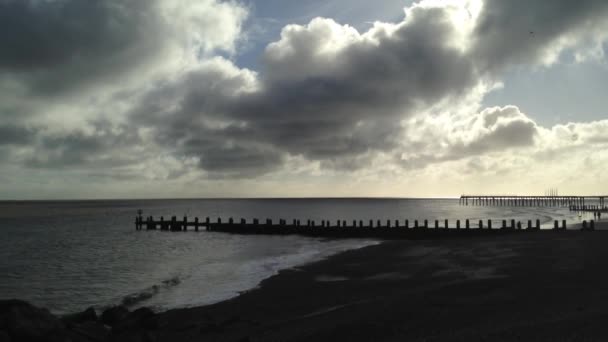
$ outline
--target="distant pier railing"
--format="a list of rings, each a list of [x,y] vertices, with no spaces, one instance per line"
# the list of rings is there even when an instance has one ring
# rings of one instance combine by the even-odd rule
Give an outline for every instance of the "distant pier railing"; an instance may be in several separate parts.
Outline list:
[[[469,220],[435,220],[431,222],[427,220],[354,220],[350,221],[342,220],[323,220],[319,221],[311,220],[302,221],[296,219],[289,222],[282,219],[275,221],[268,219],[262,221],[255,219],[249,221],[245,219],[235,220],[231,218],[223,221],[220,217],[213,221],[208,217],[201,221],[197,216],[192,221],[185,217],[178,219],[175,215],[170,219],[137,216],[135,220],[136,230],[156,230],[178,232],[191,230],[196,231],[208,231],[241,234],[258,234],[281,235],[294,234],[312,236],[341,237],[417,237],[463,235],[498,234],[502,233],[539,231],[541,227],[540,220],[523,222],[514,220]],[[566,230],[567,222],[563,221],[554,221],[553,230]],[[593,230],[595,225],[591,220],[588,227],[586,220],[583,226],[584,230]]]
[[[461,195],[459,203],[462,205],[485,206],[514,206],[537,207],[555,207],[568,206],[571,210],[590,211],[607,211],[605,200],[606,196],[530,196],[508,195]],[[590,205],[593,201],[598,204]]]

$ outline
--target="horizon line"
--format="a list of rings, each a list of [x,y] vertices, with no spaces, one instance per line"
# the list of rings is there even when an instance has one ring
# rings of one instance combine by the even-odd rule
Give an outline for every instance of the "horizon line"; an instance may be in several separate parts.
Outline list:
[[[296,196],[252,197],[229,197],[216,196],[212,197],[160,197],[138,198],[50,198],[46,199],[42,198],[38,199],[0,199],[0,202],[28,202],[63,201],[67,202],[72,201],[148,201],[171,200],[283,200],[318,199],[381,199],[402,199],[406,200],[417,199],[427,199],[431,200],[436,199],[458,199],[461,197],[409,197],[387,196],[333,196],[329,197],[319,196]]]

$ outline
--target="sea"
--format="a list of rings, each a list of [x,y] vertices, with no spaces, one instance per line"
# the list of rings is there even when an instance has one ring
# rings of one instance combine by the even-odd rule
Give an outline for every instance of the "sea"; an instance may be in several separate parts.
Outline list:
[[[540,219],[544,228],[551,228],[554,220],[566,220],[571,225],[591,217],[571,212],[567,207],[503,207],[460,205],[458,199],[203,199],[135,200],[43,201],[1,201],[0,207],[0,299],[23,299],[59,315],[78,312],[90,307],[100,310],[113,305],[122,304],[132,308],[147,306],[157,311],[210,304],[231,298],[256,287],[263,280],[283,270],[323,259],[343,251],[380,243],[372,239],[329,239],[289,236],[236,235],[214,232],[186,232],[136,231],[134,221],[139,209],[145,216],[184,217],[236,219],[277,219],[324,220],[393,220],[441,220],[496,220],[496,228],[502,219],[523,221]]]

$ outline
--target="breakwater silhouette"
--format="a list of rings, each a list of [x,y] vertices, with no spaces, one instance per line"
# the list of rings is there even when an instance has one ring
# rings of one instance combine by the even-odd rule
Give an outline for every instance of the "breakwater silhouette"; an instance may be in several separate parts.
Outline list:
[[[392,238],[440,237],[470,235],[503,234],[508,233],[541,231],[541,225],[540,220],[528,220],[524,222],[513,220],[481,220],[473,221],[469,219],[463,220],[402,220],[351,220],[323,220],[319,221],[311,220],[302,221],[296,219],[289,221],[281,219],[276,221],[269,219],[262,221],[255,219],[248,221],[244,219],[236,220],[232,218],[225,220],[219,218],[212,220],[208,217],[201,221],[197,216],[192,221],[185,217],[178,219],[175,215],[170,219],[137,216],[135,220],[136,230],[156,230],[176,232],[195,231],[208,231],[241,234],[256,234],[279,235],[295,234],[310,236],[335,237],[369,237]],[[566,220],[554,221],[553,230],[559,231],[568,229]],[[583,230],[595,230],[595,221],[583,221]]]

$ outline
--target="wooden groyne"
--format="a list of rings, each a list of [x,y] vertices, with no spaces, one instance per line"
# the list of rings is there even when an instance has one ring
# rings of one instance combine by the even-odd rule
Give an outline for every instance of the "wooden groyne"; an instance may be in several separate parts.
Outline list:
[[[514,206],[537,207],[555,207],[568,206],[571,208],[591,208],[590,202],[594,201],[599,204],[594,206],[606,210],[605,198],[608,196],[530,196],[508,195],[461,195],[459,203],[462,205],[485,206]]]
[[[541,227],[540,220],[523,222],[514,220],[479,220],[474,222],[468,219],[451,221],[447,220],[435,220],[431,222],[427,220],[371,220],[367,221],[359,220],[348,221],[344,220],[337,220],[333,221],[325,220],[318,221],[312,220],[301,221],[297,220],[288,221],[281,219],[275,222],[269,218],[263,221],[256,219],[248,221],[244,219],[236,220],[232,218],[226,220],[218,219],[213,221],[208,217],[201,221],[197,216],[192,221],[185,217],[179,219],[174,216],[167,221],[162,216],[158,221],[152,217],[137,216],[135,220],[136,230],[156,230],[177,232],[192,231],[207,231],[240,234],[254,234],[283,235],[294,234],[310,236],[337,237],[359,237],[402,238],[496,234],[515,232],[524,232],[539,231]],[[553,230],[566,230],[567,222],[564,220],[560,221],[554,221]],[[583,227],[587,230],[594,230],[594,221],[590,221],[588,226],[585,220]]]

